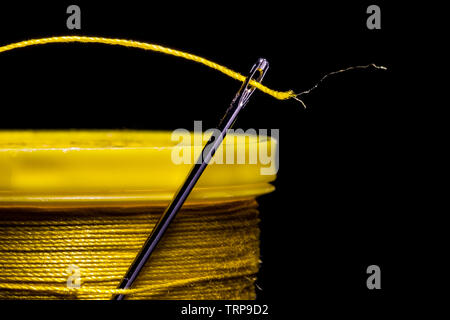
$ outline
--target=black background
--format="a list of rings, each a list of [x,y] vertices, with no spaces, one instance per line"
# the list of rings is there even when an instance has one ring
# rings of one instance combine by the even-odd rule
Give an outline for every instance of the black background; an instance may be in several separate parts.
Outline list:
[[[274,89],[302,91],[311,87],[326,73],[350,66],[374,63],[386,66],[388,71],[369,69],[349,72],[331,77],[312,93],[304,97],[307,110],[294,100],[280,101],[257,91],[235,125],[240,128],[280,128],[280,167],[275,192],[260,198],[262,224],[262,266],[258,282],[258,299],[271,304],[276,313],[299,314],[306,310],[321,312],[337,305],[347,311],[363,305],[369,313],[381,309],[405,292],[405,257],[410,248],[402,227],[405,216],[404,194],[408,184],[405,150],[409,143],[406,106],[399,98],[399,51],[408,32],[397,22],[398,11],[385,3],[377,1],[382,10],[382,30],[366,29],[366,9],[372,2],[347,3],[318,2],[314,5],[289,1],[275,1],[269,4],[224,1],[203,3],[150,2],[146,4],[123,2],[59,1],[52,4],[44,2],[13,5],[0,4],[0,45],[28,39],[60,35],[87,35],[123,38],[155,43],[200,55],[245,74],[258,57],[265,57],[272,64],[263,83]],[[203,120],[204,129],[214,127],[240,86],[238,82],[204,66],[169,56],[135,49],[94,44],[52,44],[0,54],[1,102],[0,128],[66,128],[193,129],[194,120]],[[69,4],[79,4],[82,11],[82,31],[66,30],[66,11]],[[369,291],[366,286],[366,268],[372,264],[380,265],[382,273],[382,289]]]

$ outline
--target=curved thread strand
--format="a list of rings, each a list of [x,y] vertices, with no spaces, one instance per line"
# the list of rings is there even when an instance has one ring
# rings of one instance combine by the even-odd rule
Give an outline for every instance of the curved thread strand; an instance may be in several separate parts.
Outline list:
[[[42,45],[52,43],[69,43],[73,42],[90,43],[96,43],[136,48],[158,52],[182,58],[196,62],[218,71],[236,80],[243,82],[245,81],[245,76],[226,67],[199,56],[185,52],[169,48],[154,44],[123,39],[118,39],[99,37],[77,36],[60,36],[54,37],[27,40],[3,46],[0,47],[0,53],[16,49],[37,45]],[[279,100],[284,100],[296,97],[295,93],[292,91],[277,91],[269,88],[256,81],[252,80],[250,84],[265,93]]]

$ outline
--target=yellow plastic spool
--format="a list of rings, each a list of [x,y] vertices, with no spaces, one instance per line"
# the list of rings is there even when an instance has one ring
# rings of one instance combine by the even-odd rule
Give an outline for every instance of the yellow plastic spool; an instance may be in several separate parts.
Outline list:
[[[171,132],[123,131],[1,131],[0,136],[0,299],[110,299],[112,295],[121,293],[132,299],[252,299],[256,297],[254,284],[259,267],[259,222],[256,197],[272,191],[274,187],[269,183],[276,178],[276,140],[253,135],[233,134],[228,135],[158,247],[150,262],[144,268],[132,289],[115,289],[176,190],[182,183],[208,137],[201,134],[180,134],[173,141]],[[186,160],[191,158],[192,163],[175,164],[174,155]]]
[[[193,164],[175,164],[171,158],[175,151],[182,155],[189,154],[192,163],[201,150],[202,144],[207,141],[198,134],[187,134],[173,142],[171,132],[125,131],[2,131],[0,135],[0,206],[92,205],[137,204],[149,204],[169,201],[177,189],[183,182]],[[232,134],[225,139],[214,159],[229,152],[234,152],[234,162],[237,162],[238,154],[245,155],[245,163],[228,163],[225,155],[220,157],[226,164],[213,163],[208,166],[189,198],[188,202],[253,197],[270,192],[274,189],[270,182],[276,178],[275,161],[275,153],[276,141],[272,138],[247,135]],[[249,152],[260,154],[260,150],[268,150],[269,156],[262,164],[259,157],[249,156]]]

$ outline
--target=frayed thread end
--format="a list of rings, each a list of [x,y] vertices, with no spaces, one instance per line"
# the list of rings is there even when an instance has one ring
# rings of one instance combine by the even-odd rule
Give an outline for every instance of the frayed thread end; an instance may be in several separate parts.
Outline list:
[[[298,97],[308,94],[317,88],[324,80],[330,76],[341,73],[357,69],[362,69],[373,68],[381,70],[388,70],[388,68],[384,66],[380,66],[375,64],[376,63],[370,63],[372,64],[353,66],[349,67],[328,73],[323,76],[314,86],[309,89],[304,91],[297,94],[294,94],[293,91],[289,91],[289,93],[293,93],[289,98],[292,98],[300,102],[305,109],[306,109],[306,105],[303,100]]]

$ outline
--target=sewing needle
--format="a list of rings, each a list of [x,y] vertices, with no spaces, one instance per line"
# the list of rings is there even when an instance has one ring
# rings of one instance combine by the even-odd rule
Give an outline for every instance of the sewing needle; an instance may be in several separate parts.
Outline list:
[[[185,181],[175,194],[169,205],[162,215],[149,236],[119,285],[117,289],[127,289],[131,287],[166,231],[172,221],[186,200],[205,169],[221,144],[226,135],[228,130],[232,127],[239,113],[245,106],[256,88],[250,84],[254,81],[261,82],[269,66],[268,61],[260,57],[252,68],[245,81],[235,96],[218,126],[220,133],[218,136],[212,135],[204,147],[198,159],[190,171]],[[120,300],[124,299],[124,294],[113,295],[113,300]]]

